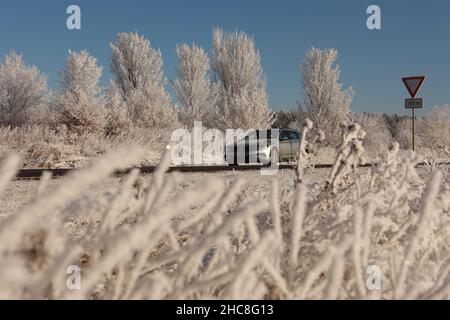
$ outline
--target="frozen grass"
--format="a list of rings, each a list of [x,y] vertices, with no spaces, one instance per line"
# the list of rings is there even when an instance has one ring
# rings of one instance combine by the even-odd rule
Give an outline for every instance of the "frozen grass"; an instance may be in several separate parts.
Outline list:
[[[131,143],[138,144],[146,147],[146,153],[138,160],[138,164],[157,164],[161,154],[167,144],[164,137],[170,137],[170,131],[158,130],[151,130],[135,127],[131,127],[121,134],[116,136],[108,137],[101,133],[95,132],[85,133],[80,135],[72,133],[64,126],[60,126],[53,128],[42,125],[37,125],[33,126],[13,127],[4,127],[0,126],[0,159],[6,155],[9,151],[15,151],[21,154],[23,158],[23,168],[65,168],[82,167],[92,159],[98,156],[114,149],[121,145]]]
[[[92,198],[84,196],[85,191],[97,185],[114,170],[136,162],[144,155],[142,149],[130,147],[106,154],[86,168],[67,177],[55,188],[49,188],[48,176],[42,179],[32,200],[0,221],[0,298],[34,299],[38,298],[61,299],[203,299],[207,298],[262,299],[450,299],[450,181],[448,169],[429,165],[427,175],[419,175],[414,166],[421,158],[413,154],[400,154],[397,143],[383,156],[379,166],[368,170],[357,170],[354,166],[363,160],[364,150],[361,143],[364,133],[357,124],[344,128],[343,140],[337,151],[335,165],[324,182],[308,181],[308,167],[305,163],[289,184],[281,188],[275,178],[269,192],[263,195],[248,187],[244,179],[233,179],[230,183],[216,177],[207,177],[193,188],[185,187],[185,176],[175,173],[165,173],[170,161],[168,152],[163,156],[157,173],[144,179],[135,172],[124,178],[117,190]],[[81,290],[66,289],[67,267],[74,264],[81,267]],[[1,169],[0,192],[5,188],[13,170],[19,166],[18,157],[10,156]],[[381,269],[381,289],[370,289],[367,282],[374,265]]]

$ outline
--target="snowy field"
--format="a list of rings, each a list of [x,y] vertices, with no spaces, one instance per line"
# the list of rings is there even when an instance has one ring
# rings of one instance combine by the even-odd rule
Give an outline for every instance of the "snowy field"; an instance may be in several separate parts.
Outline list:
[[[238,177],[246,181],[245,196],[254,199],[266,199],[270,196],[271,188],[271,184],[274,179],[278,181],[281,190],[293,189],[295,174],[294,170],[287,170],[285,169],[272,176],[261,175],[259,171],[218,172],[216,173],[182,173],[183,181],[180,185],[174,186],[171,192],[175,193],[182,189],[191,189],[200,186],[209,178],[216,177],[223,181],[223,187],[224,189],[235,181]],[[12,213],[20,207],[32,200],[37,188],[39,184],[39,180],[29,179],[11,181],[0,196],[0,220]],[[120,186],[123,178],[119,177],[110,177],[105,179],[98,184],[88,189],[84,194],[87,197],[94,199],[103,195],[116,192]],[[313,193],[316,185],[323,184],[329,176],[331,169],[323,168],[325,169],[309,169],[306,173],[306,179],[310,192]],[[56,189],[64,182],[63,178],[58,178],[48,181],[48,189]],[[426,168],[418,168],[417,170],[420,176],[426,179],[430,174]],[[151,181],[153,175],[150,174],[141,176],[145,180]],[[370,169],[364,168],[359,168],[358,173],[366,172]],[[448,170],[449,166],[445,166],[443,170]]]
[[[259,171],[222,172],[214,173],[182,173],[184,180],[180,185],[174,186],[172,192],[176,193],[180,189],[190,189],[200,186],[207,179],[211,177],[218,177],[223,181],[224,187],[229,185],[239,177],[247,181],[246,192],[254,198],[267,198],[270,192],[270,186],[272,179],[277,179],[283,188],[293,188],[294,174],[294,170],[280,170],[276,175],[270,176],[261,175]],[[0,196],[0,219],[11,213],[20,206],[32,200],[37,188],[39,180],[16,180],[9,183],[9,184]],[[85,195],[93,199],[109,192],[115,192],[120,186],[121,178],[111,177],[113,178],[107,178],[102,182],[86,191]],[[313,169],[308,172],[308,179],[311,183],[322,182],[326,179],[330,169]],[[61,177],[48,182],[48,188],[53,189],[58,188],[64,181]],[[143,175],[143,179],[151,180],[153,175]]]

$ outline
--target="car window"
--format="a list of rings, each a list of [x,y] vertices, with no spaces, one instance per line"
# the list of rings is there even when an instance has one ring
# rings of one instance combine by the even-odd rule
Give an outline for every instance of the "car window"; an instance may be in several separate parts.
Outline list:
[[[299,134],[295,131],[289,131],[288,134],[288,139],[291,140],[299,140]]]
[[[289,132],[287,131],[281,131],[280,136],[280,140],[290,139],[289,138]]]

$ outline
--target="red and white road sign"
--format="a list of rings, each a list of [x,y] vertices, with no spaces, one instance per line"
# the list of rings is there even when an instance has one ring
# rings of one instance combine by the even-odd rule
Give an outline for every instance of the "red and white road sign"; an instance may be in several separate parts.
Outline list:
[[[415,98],[416,95],[423,83],[425,79],[425,76],[417,76],[413,77],[408,77],[402,78],[402,80],[408,91],[411,96],[411,98]]]

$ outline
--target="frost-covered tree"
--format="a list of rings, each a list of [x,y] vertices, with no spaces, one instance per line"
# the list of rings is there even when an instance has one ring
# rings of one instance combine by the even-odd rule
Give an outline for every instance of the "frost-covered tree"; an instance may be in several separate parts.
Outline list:
[[[214,127],[213,119],[217,112],[216,106],[218,95],[218,89],[216,83],[212,81],[209,76],[210,64],[208,55],[202,48],[195,45],[189,46],[184,44],[176,48],[179,63],[176,68],[177,78],[173,83],[174,90],[183,108],[181,118],[184,124],[191,126],[194,121],[202,121],[204,126],[209,127]]]
[[[260,55],[255,46],[254,39],[242,32],[225,33],[220,29],[213,30],[213,48],[211,65],[218,79],[220,86],[220,107],[221,115],[224,120],[223,125],[232,128],[270,128],[275,119],[274,114],[269,110],[268,98],[266,90],[266,83],[260,61]]]
[[[160,51],[152,48],[149,41],[142,36],[135,33],[119,33],[116,40],[111,45],[112,50],[111,65],[111,70],[115,78],[114,81],[122,99],[126,104],[129,116],[135,124],[148,127],[167,128],[175,126],[177,122],[177,116],[176,111],[173,107],[170,96],[164,88],[166,82],[163,72],[163,59]]]
[[[422,138],[424,142],[429,146],[440,147],[445,147],[450,148],[450,108],[447,104],[446,106],[434,107],[431,112],[428,113],[425,118],[422,133]]]
[[[40,116],[45,110],[49,93],[47,85],[47,77],[39,71],[36,67],[25,65],[21,56],[11,51],[0,63],[0,124],[9,125],[19,125],[39,122]]]
[[[325,50],[314,48],[310,48],[306,55],[306,61],[300,65],[300,70],[302,78],[303,94],[303,101],[299,103],[299,113],[300,119],[310,118],[315,124],[317,129],[324,132],[329,143],[334,144],[340,139],[340,131],[339,124],[344,121],[347,121],[349,116],[349,107],[353,98],[354,93],[351,87],[346,90],[342,90],[342,84],[338,83],[340,74],[339,66],[334,65],[337,58],[337,51],[333,49]]]
[[[390,133],[392,137],[395,137],[398,124],[402,120],[404,116],[401,116],[397,114],[391,114],[383,113],[383,117],[388,127]]]
[[[103,104],[103,99],[100,94],[100,87],[99,83],[102,72],[102,68],[98,66],[96,58],[90,55],[86,50],[79,52],[71,52],[70,50],[66,61],[66,65],[62,71],[60,80],[61,90],[55,102],[56,109],[58,113],[59,122],[66,125],[69,129],[78,133],[103,131],[105,124],[105,112]]]
[[[132,124],[131,120],[128,113],[127,106],[122,96],[121,91],[117,86],[118,85],[114,82],[112,80],[106,94],[106,123],[105,132],[107,136],[115,136],[127,132]]]
[[[296,111],[281,111],[283,110],[276,112],[276,120],[273,124],[273,128],[297,128],[298,126],[298,112]]]

